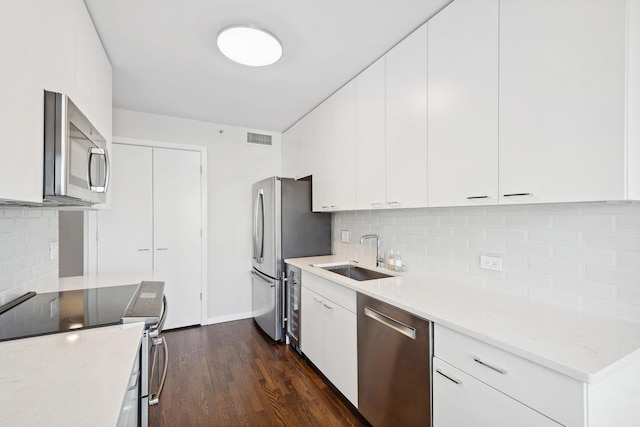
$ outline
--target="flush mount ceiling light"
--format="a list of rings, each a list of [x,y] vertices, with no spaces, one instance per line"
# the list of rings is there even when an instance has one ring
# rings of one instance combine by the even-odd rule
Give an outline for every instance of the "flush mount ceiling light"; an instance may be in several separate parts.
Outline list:
[[[217,38],[217,44],[219,49],[225,56],[234,61],[241,64],[251,66],[263,66],[270,65],[278,61],[282,56],[282,46],[279,40],[272,34],[265,30],[250,26],[244,25],[236,25],[227,27],[220,31]]]

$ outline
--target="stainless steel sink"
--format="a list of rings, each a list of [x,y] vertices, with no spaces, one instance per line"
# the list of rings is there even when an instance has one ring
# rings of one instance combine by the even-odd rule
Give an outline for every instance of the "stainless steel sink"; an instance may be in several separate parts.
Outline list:
[[[318,264],[313,266],[321,268],[354,280],[361,281],[372,280],[393,277],[394,276],[380,272],[360,267],[352,263],[346,263],[342,264]]]

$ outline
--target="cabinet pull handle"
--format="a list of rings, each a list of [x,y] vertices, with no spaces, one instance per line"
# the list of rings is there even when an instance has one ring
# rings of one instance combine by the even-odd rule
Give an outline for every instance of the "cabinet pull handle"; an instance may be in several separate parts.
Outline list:
[[[436,372],[444,377],[449,380],[458,385],[462,384],[462,382],[461,380],[457,380],[443,373],[440,369],[436,369]]]
[[[150,251],[150,249],[148,248],[140,248],[136,250],[140,252],[145,251]]]
[[[501,374],[507,374],[507,370],[493,366],[492,365],[482,361],[482,360],[476,357],[474,357],[474,361],[484,366]]]
[[[329,306],[325,304],[323,304],[324,307],[328,309],[333,310],[333,307]]]
[[[323,209],[328,209],[331,207],[327,205],[320,207]]]
[[[331,205],[330,208],[333,209],[337,209],[340,207],[337,205]]]
[[[322,300],[316,299],[318,298],[313,297],[314,302],[318,303],[322,303]]]
[[[377,311],[365,306],[363,312],[365,316],[369,317],[398,332],[412,339],[416,340],[416,332],[415,328],[413,328],[399,321]]]
[[[162,248],[158,248],[155,250],[160,251],[166,251],[169,249],[165,247],[160,247]]]
[[[391,207],[400,207],[401,205],[401,203],[397,201],[393,201],[391,202],[387,202],[387,205]]]
[[[375,208],[378,208],[383,207],[383,203],[375,202],[374,203],[370,203],[371,206]]]
[[[479,199],[489,199],[490,197],[486,195],[482,196],[473,196],[467,197],[468,200]]]
[[[526,196],[533,196],[533,193],[511,193],[509,194],[504,194],[503,197],[509,197]]]

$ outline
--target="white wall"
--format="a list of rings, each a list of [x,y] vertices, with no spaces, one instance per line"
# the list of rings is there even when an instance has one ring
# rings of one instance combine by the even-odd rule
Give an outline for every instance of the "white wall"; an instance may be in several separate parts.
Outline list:
[[[381,235],[381,249],[400,251],[407,270],[438,276],[456,282],[519,295],[534,299],[625,319],[640,323],[640,204],[620,204],[592,203],[586,204],[565,204],[440,208],[347,212],[333,214],[334,253],[353,259],[374,262],[375,249],[371,240],[362,245],[358,241],[361,234],[374,233]],[[494,255],[503,258],[503,272],[497,272],[479,269],[479,255]],[[350,244],[340,243],[340,230],[350,230]]]
[[[281,134],[257,130],[118,109],[113,109],[113,137],[126,137],[206,146],[208,155],[208,266],[208,314],[210,323],[236,319],[251,316],[251,185],[260,179],[279,174],[281,162]],[[273,146],[260,146],[246,143],[246,131],[272,135]]]
[[[0,208],[0,303],[8,302],[28,291],[36,289],[39,285],[52,279],[56,282],[58,275],[58,258],[56,254],[51,260],[50,251],[50,242],[58,242],[58,212],[52,209],[22,208]]]

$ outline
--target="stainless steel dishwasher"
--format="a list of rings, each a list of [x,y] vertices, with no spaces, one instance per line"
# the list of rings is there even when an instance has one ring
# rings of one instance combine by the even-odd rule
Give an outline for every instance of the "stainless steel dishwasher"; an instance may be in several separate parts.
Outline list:
[[[358,293],[358,327],[357,331],[358,349],[358,410],[374,427],[391,426],[431,426],[431,358],[432,350],[431,337],[432,323],[414,316],[405,311],[362,294]]]

